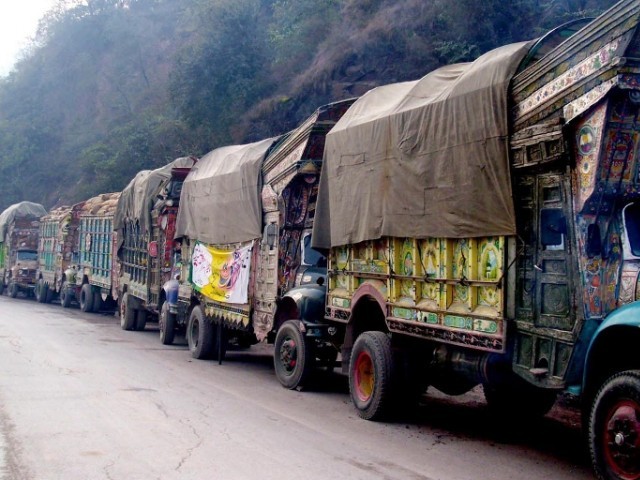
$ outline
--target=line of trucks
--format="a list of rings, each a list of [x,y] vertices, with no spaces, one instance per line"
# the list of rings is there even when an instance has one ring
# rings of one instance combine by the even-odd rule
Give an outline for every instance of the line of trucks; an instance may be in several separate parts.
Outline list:
[[[158,321],[161,343],[171,345],[176,334],[185,334],[193,358],[223,360],[231,343],[244,348],[262,341],[274,344],[274,372],[283,386],[292,390],[308,385],[317,371],[339,365],[348,376],[351,399],[361,418],[381,420],[416,404],[429,386],[451,395],[460,395],[481,384],[489,407],[498,414],[520,418],[546,414],[560,392],[580,399],[594,473],[601,479],[640,479],[640,56],[640,1],[623,0],[597,19],[568,22],[534,41],[500,47],[470,63],[445,66],[416,81],[377,87],[361,97],[325,105],[290,133],[250,144],[220,147],[200,158],[182,157],[159,169],[140,172],[122,192],[105,194],[48,213],[39,205],[23,201],[0,214],[0,288],[14,297],[22,292],[44,303],[58,298],[64,308],[77,303],[84,312],[99,311],[106,302],[117,306],[123,330],[143,330],[149,321]]]

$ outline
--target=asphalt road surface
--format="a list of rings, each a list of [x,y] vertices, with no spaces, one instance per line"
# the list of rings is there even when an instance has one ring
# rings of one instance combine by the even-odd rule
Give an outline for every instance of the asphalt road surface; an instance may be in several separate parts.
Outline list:
[[[350,403],[345,378],[337,373],[329,375],[308,392],[289,391],[281,387],[274,376],[269,346],[228,352],[226,363],[192,360],[182,339],[173,346],[162,346],[153,323],[145,332],[124,332],[113,313],[85,314],[74,308],[38,304],[31,300],[1,296],[0,305],[0,480],[273,479],[421,479],[425,480],[588,479],[592,477],[575,413],[558,407],[541,420],[530,422],[525,415],[503,427],[490,418],[478,391],[452,400],[437,394],[427,396],[416,417],[393,423],[377,423],[360,420]]]

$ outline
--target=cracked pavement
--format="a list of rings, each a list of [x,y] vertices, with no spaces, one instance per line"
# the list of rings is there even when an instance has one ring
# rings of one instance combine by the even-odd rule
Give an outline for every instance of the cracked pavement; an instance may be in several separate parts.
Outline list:
[[[182,338],[172,346],[161,346],[156,325],[150,323],[145,332],[124,332],[114,314],[86,314],[76,310],[0,296],[0,480],[18,480],[279,479],[402,479],[441,480],[489,478],[500,480],[517,478],[562,480],[592,478],[577,426],[568,421],[547,417],[531,425],[517,425],[511,431],[496,433],[479,396],[449,400],[440,395],[430,396],[416,418],[407,422],[377,423],[360,420],[349,401],[345,378],[335,372],[326,376],[316,387],[303,392],[285,390],[276,380],[268,345],[229,352],[225,363],[192,360]]]

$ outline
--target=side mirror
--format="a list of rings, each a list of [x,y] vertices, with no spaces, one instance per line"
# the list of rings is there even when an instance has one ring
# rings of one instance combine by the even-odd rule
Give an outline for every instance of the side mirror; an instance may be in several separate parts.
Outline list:
[[[265,233],[267,244],[270,249],[275,248],[277,242],[278,232],[278,228],[275,223],[271,223],[266,226]]]

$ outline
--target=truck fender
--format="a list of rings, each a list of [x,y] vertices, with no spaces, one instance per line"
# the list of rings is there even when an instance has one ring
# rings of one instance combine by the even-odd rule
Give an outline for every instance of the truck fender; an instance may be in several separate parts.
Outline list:
[[[600,385],[612,375],[621,371],[640,368],[640,358],[637,354],[637,346],[640,342],[640,302],[636,301],[619,308],[606,317],[598,327],[591,338],[585,357],[582,382],[583,386],[582,390],[587,398],[595,394]]]
[[[297,319],[307,323],[315,323],[322,322],[324,318],[324,310],[325,306],[326,290],[323,286],[315,285],[306,285],[293,288],[282,297],[279,303],[283,305],[294,303],[297,310]]]
[[[166,300],[170,306],[176,306],[178,302],[179,280],[173,279],[168,281],[163,285],[163,289],[166,295]]]

